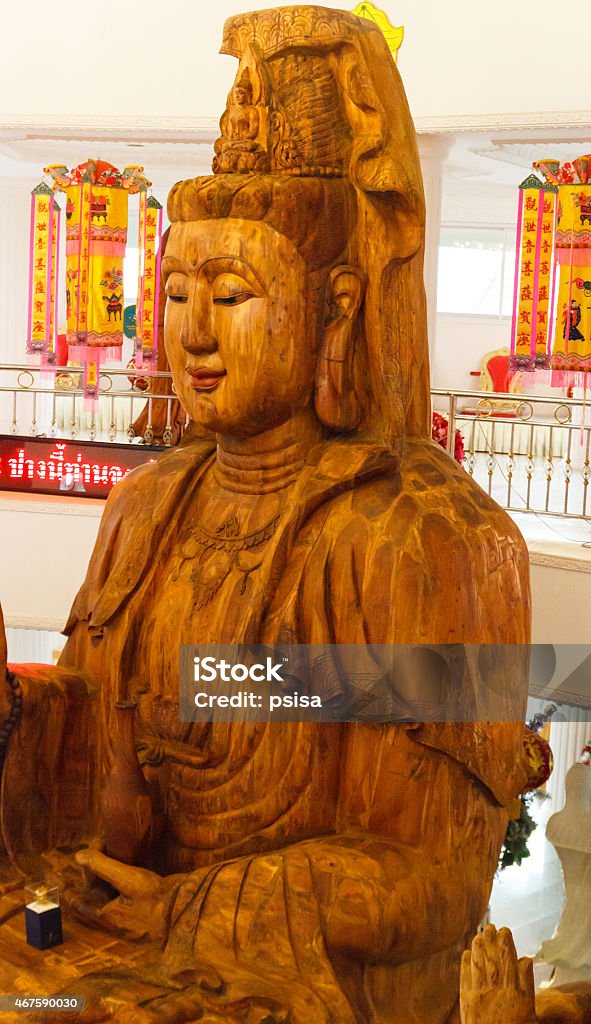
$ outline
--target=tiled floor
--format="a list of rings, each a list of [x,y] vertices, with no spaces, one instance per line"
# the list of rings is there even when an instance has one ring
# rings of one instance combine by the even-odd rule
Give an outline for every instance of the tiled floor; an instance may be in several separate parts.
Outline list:
[[[531,812],[539,825],[530,838],[529,847],[532,853],[519,867],[513,866],[500,872],[493,886],[490,907],[490,920],[498,927],[506,926],[511,929],[519,956],[535,956],[539,951],[542,941],[551,937],[561,915],[563,892],[562,874],[558,858],[553,846],[545,839],[545,825],[550,812],[550,801],[534,796]],[[549,977],[550,968],[540,963],[535,970],[537,987]]]

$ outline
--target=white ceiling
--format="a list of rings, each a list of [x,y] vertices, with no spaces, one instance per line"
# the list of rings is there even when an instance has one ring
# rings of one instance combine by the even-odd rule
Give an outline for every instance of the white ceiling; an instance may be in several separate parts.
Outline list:
[[[509,132],[483,134],[474,132],[457,134],[443,170],[442,219],[447,222],[476,223],[474,222],[514,224],[517,207],[517,186],[530,172],[534,161],[553,157],[565,162],[591,152],[591,124],[587,133],[579,127],[572,129],[521,130],[517,136]]]
[[[57,128],[28,126],[0,128],[0,178],[26,179],[27,183],[40,181],[43,166],[58,163],[74,166],[90,157],[108,160],[121,168],[128,164],[141,164],[161,193],[181,178],[209,173],[213,152],[212,145],[219,132],[215,119],[203,120],[191,130],[176,130],[144,125],[129,139],[129,128],[61,126]],[[553,156],[565,161],[591,151],[591,125],[587,134],[579,128],[553,132],[549,129],[522,130],[516,135],[507,131],[494,133],[460,132],[450,136],[453,142],[442,170],[442,219],[446,222],[514,223],[517,185],[530,172],[533,161]]]
[[[0,177],[40,180],[44,166],[55,163],[73,167],[89,158],[106,160],[120,168],[132,164],[144,165],[147,176],[160,185],[168,187],[179,179],[209,173],[213,154],[212,143],[218,133],[213,124],[209,129],[175,138],[162,138],[160,133],[145,133],[133,139],[121,139],[100,131],[70,132],[58,132],[43,134],[25,128],[8,132],[0,130]]]

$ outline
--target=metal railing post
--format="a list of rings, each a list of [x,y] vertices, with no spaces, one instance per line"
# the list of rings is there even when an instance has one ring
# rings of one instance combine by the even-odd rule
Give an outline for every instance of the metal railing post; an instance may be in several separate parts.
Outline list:
[[[447,452],[453,457],[455,453],[456,414],[457,404],[457,397],[454,393],[449,393],[448,412]]]

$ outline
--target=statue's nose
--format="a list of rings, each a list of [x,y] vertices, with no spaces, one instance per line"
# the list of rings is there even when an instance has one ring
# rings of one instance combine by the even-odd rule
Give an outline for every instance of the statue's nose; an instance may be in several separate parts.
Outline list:
[[[217,341],[214,335],[212,321],[212,305],[207,290],[196,288],[189,297],[185,309],[185,314],[181,328],[180,337],[181,344],[186,351],[194,354],[205,353],[211,353],[217,349]]]

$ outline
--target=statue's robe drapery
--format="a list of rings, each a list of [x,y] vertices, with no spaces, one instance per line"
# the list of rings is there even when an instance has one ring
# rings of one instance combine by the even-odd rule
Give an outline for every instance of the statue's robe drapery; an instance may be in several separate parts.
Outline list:
[[[520,708],[511,708],[513,680],[506,680],[506,705],[514,723],[482,725],[466,722],[404,726],[353,724],[212,725],[208,739],[219,750],[216,762],[191,769],[196,776],[185,833],[171,809],[169,827],[191,870],[171,906],[170,933],[163,959],[173,975],[196,959],[215,965],[226,984],[220,1003],[232,1004],[248,995],[275,999],[291,1009],[294,1024],[309,1021],[444,1024],[457,1002],[459,956],[483,912],[507,820],[506,806],[524,785]],[[219,635],[220,642],[365,643],[528,643],[529,622],[526,551],[517,530],[504,514],[443,451],[426,442],[407,443],[400,458],[373,446],[332,442],[315,449],[293,489],[290,504],[266,550],[240,637]],[[35,780],[25,764],[31,738],[40,735],[40,717],[33,710],[16,733],[6,763],[2,818],[6,845],[17,856],[96,832],[104,738],[112,702],[134,696],[136,653],[145,589],[182,523],[183,510],[213,458],[211,443],[202,441],[180,449],[131,474],[110,496],[87,577],[72,609],[62,667],[49,674],[53,716],[62,723],[54,749],[44,749],[36,772],[52,782],[51,807],[68,804],[72,777],[62,772],[69,745],[68,709],[84,684],[95,710],[80,719],[92,761],[78,777],[76,811],[56,830],[48,803],[37,799],[34,827],[29,807]],[[168,783],[182,791],[184,771],[170,746]],[[42,681],[22,679],[31,709]],[[523,678],[514,687],[523,694]]]

